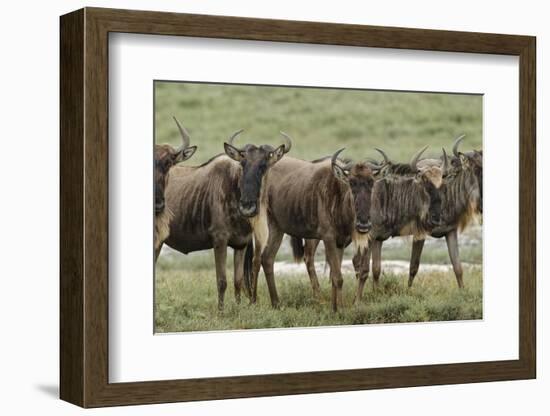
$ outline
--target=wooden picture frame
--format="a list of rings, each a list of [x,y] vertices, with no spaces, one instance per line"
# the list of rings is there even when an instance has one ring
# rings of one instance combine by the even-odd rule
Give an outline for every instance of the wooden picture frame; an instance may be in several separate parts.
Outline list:
[[[382,27],[124,10],[86,8],[62,16],[60,20],[61,107],[60,230],[60,395],[62,399],[83,407],[91,407],[328,392],[536,378],[536,174],[535,109],[536,41],[534,37],[522,36]],[[108,36],[110,32],[286,42],[509,55],[519,56],[520,181],[519,234],[519,359],[515,360],[348,370],[124,383],[109,383],[108,374],[108,95]]]

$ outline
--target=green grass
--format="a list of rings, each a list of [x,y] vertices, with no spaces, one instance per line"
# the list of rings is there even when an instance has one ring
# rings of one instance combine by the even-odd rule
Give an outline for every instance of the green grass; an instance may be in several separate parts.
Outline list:
[[[303,265],[298,266],[304,271],[282,275],[276,278],[279,295],[282,305],[280,310],[273,310],[270,306],[269,298],[263,272],[259,276],[259,304],[251,306],[243,295],[242,305],[235,304],[232,277],[232,253],[229,249],[227,268],[228,287],[225,298],[225,311],[219,314],[217,307],[217,288],[211,251],[196,252],[185,256],[170,250],[164,251],[159,258],[156,269],[156,296],[155,331],[160,332],[169,332],[296,327],[382,323],[438,321],[482,319],[481,227],[473,227],[460,236],[461,258],[464,265],[465,291],[458,290],[453,271],[426,271],[421,267],[412,289],[407,288],[407,272],[397,275],[383,271],[378,291],[373,291],[371,274],[365,288],[363,301],[358,305],[352,305],[357,283],[351,272],[344,272],[344,308],[336,314],[332,313],[330,305],[331,288],[328,277],[322,273],[318,274],[322,290],[322,298],[319,302],[313,298],[309,280]],[[422,257],[422,264],[449,264],[444,239],[428,239]],[[383,248],[383,260],[410,260],[411,243],[405,239],[394,239]],[[287,262],[292,261],[288,242],[284,241],[277,256],[276,262]],[[316,260],[322,264],[325,260],[322,243],[317,252]],[[348,249],[343,259],[350,260],[353,251]]]
[[[155,122],[156,143],[178,144],[180,139],[172,115],[177,116],[190,132],[193,144],[198,146],[197,152],[187,164],[200,164],[216,154],[223,152],[223,143],[234,131],[244,128],[245,132],[238,143],[273,144],[282,143],[278,133],[282,129],[294,138],[292,156],[308,160],[328,155],[345,146],[347,150],[345,156],[360,159],[367,157],[380,157],[372,148],[381,147],[395,160],[409,160],[418,149],[429,143],[430,148],[427,154],[440,155],[442,145],[449,150],[453,139],[459,134],[466,133],[463,149],[481,148],[482,126],[482,96],[469,95],[389,92],[379,91],[272,87],[155,82]]]
[[[322,298],[319,302],[313,298],[308,278],[305,274],[287,275],[276,280],[282,308],[276,310],[271,308],[265,280],[262,274],[259,284],[259,303],[251,306],[245,297],[240,305],[234,301],[232,280],[228,281],[224,311],[220,313],[217,308],[217,292],[214,274],[206,270],[158,270],[156,278],[156,332],[169,332],[298,327],[388,323],[465,320],[482,319],[482,284],[481,267],[466,267],[465,272],[466,289],[458,290],[453,273],[419,273],[412,288],[408,290],[405,276],[383,275],[380,280],[380,287],[375,291],[369,278],[362,302],[356,306],[352,304],[356,288],[355,278],[349,273],[344,276],[344,307],[337,313],[332,312],[330,306],[330,285],[327,279],[320,276]]]
[[[394,160],[407,161],[421,146],[430,145],[427,155],[439,155],[442,147],[450,151],[451,142],[458,134],[467,133],[462,149],[482,148],[482,96],[466,95],[250,86],[155,82],[155,138],[157,143],[179,144],[180,139],[172,115],[177,116],[190,132],[192,144],[199,146],[197,152],[185,165],[197,165],[222,152],[224,141],[236,130],[244,128],[245,132],[237,141],[236,145],[248,143],[276,145],[283,142],[278,133],[281,129],[293,137],[292,156],[308,160],[332,154],[341,147],[347,147],[344,156],[358,160],[368,157],[380,158],[373,147],[382,147]],[[330,285],[326,277],[319,276],[322,288],[322,298],[320,302],[314,300],[305,270],[292,276],[278,276],[277,283],[282,306],[280,310],[271,310],[264,278],[261,273],[259,288],[259,304],[251,306],[244,297],[241,305],[234,304],[231,255],[228,256],[228,286],[225,311],[220,314],[217,309],[217,293],[212,252],[206,251],[187,255],[162,253],[157,264],[155,282],[155,319],[157,332],[167,332],[291,327],[392,322],[415,322],[482,318],[481,232],[478,227],[472,234],[466,233],[460,244],[461,260],[476,267],[465,266],[465,291],[458,291],[453,272],[422,272],[422,267],[412,290],[406,289],[406,273],[381,277],[381,289],[375,294],[371,284],[367,284],[363,302],[359,305],[351,305],[357,283],[350,273],[345,274],[344,293],[345,307],[335,315],[330,309]],[[422,257],[422,264],[449,264],[448,255],[444,240],[427,241]],[[383,260],[409,260],[411,243],[405,241],[399,244],[384,244]],[[276,261],[289,261],[291,257],[287,242],[283,244]],[[317,254],[320,262],[323,258],[322,244]],[[350,259],[349,249],[344,259]]]

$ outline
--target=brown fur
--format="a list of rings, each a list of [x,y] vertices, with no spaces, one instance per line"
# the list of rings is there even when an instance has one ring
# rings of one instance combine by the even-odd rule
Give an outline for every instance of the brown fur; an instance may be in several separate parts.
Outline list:
[[[169,210],[165,208],[161,213],[155,215],[155,221],[154,244],[155,252],[159,251],[163,242],[168,238],[170,230],[170,223],[173,216]]]
[[[442,219],[443,225],[434,229],[432,233],[433,237],[440,237],[444,235],[449,231],[455,229],[462,231],[469,225],[477,219],[481,212],[481,189],[478,182],[478,176],[474,169],[466,164],[463,166],[453,167],[450,173],[445,179],[445,183],[441,190],[442,198]]]
[[[382,241],[390,237],[397,236],[413,235],[414,239],[422,239],[428,234],[433,226],[430,223],[430,196],[422,178],[395,177],[388,177],[378,180],[375,184],[372,196],[372,216],[373,228],[370,234],[372,238]],[[440,182],[441,172],[439,178],[436,183]],[[435,186],[432,182],[428,181],[431,185]]]
[[[185,254],[199,250],[214,249],[218,290],[218,307],[222,310],[226,286],[225,269],[226,247],[232,247],[235,251],[235,264],[239,267],[242,259],[252,260],[250,256],[244,256],[244,250],[251,244],[253,235],[258,249],[264,247],[268,239],[267,214],[267,196],[264,185],[268,171],[284,154],[283,147],[275,148],[265,145],[258,147],[251,145],[238,149],[226,143],[226,151],[228,155],[222,154],[197,167],[174,167],[171,172],[166,194],[167,206],[173,214],[170,224],[170,232],[165,244]],[[242,214],[243,201],[248,204],[251,200],[256,204],[257,210],[253,216],[247,217]],[[249,280],[236,272],[235,277],[235,297],[240,301],[241,282]],[[244,265],[243,270],[251,270],[250,265]]]
[[[336,170],[331,161],[326,159],[310,162],[287,157],[271,170],[268,182],[268,212],[270,232],[269,242],[262,256],[262,262],[268,283],[272,305],[277,306],[278,300],[273,273],[273,261],[285,233],[296,239],[312,239],[323,240],[327,249],[333,284],[333,310],[341,301],[341,252],[353,239],[359,251],[368,246],[368,236],[357,232],[356,225],[357,221],[367,222],[370,205],[370,193],[374,180],[371,168],[361,163],[351,164]],[[300,245],[295,241],[295,248]],[[257,280],[257,274],[252,278]]]
[[[172,217],[171,213],[165,206],[165,191],[169,178],[171,168],[176,164],[191,157],[196,150],[196,146],[189,147],[185,147],[175,150],[172,146],[165,144],[155,145],[154,152],[154,165],[155,205],[155,213],[154,244],[155,259],[158,257],[162,244],[169,235],[169,223]]]
[[[440,160],[432,159],[425,159],[417,163],[417,169],[413,169],[411,164],[399,163],[388,163],[381,169],[377,169],[375,175],[378,180],[384,179],[400,189],[388,193],[378,201],[378,206],[371,205],[371,215],[373,228],[363,241],[368,240],[367,244],[355,244],[355,253],[353,261],[358,282],[356,301],[361,298],[364,284],[368,274],[370,258],[369,246],[374,239],[383,240],[392,236],[401,236],[412,235],[414,240],[423,240],[433,226],[432,221],[434,217],[439,221],[441,208],[441,198],[438,190],[441,186],[443,173]],[[306,243],[305,251],[303,255],[296,250],[297,244],[293,241],[293,250],[297,255],[301,255],[305,260],[313,287],[318,285],[314,267],[315,252],[318,245],[318,240],[311,240]],[[374,186],[372,198],[375,199],[376,189],[380,192],[381,186],[377,181]],[[380,212],[383,201],[390,207],[384,208],[385,212]],[[402,208],[391,209],[396,205],[405,204]],[[409,190],[405,191],[405,184],[409,185]],[[402,199],[397,198],[400,192]],[[392,192],[397,192],[392,197]],[[381,240],[376,243],[381,245]],[[385,216],[383,220],[379,218]]]

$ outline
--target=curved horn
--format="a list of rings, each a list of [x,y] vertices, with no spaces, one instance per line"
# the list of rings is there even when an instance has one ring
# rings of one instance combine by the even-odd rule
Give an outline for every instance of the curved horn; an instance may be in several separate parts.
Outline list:
[[[444,176],[448,171],[448,165],[449,167],[448,157],[446,152],[444,148],[442,148],[443,158],[443,169],[442,167],[443,172],[442,172]]]
[[[371,170],[376,171],[380,171],[383,167],[385,165],[379,165],[374,163],[368,162],[370,161],[366,161],[363,163],[371,169]]]
[[[339,154],[345,150],[345,148],[342,148],[335,152],[331,158],[332,165],[333,164],[337,164],[337,161]]]
[[[375,160],[371,158],[367,158],[364,162],[370,169],[375,170],[379,170],[383,168],[385,164],[383,163],[380,164]]]
[[[376,152],[377,151],[383,156],[384,160],[384,164],[388,164],[392,162],[390,160],[389,158],[385,152],[379,148],[375,148]]]
[[[458,151],[458,147],[461,142],[465,137],[465,134],[462,134],[456,138],[453,144],[452,150],[454,156],[459,157]]]
[[[415,170],[417,169],[417,163],[420,157],[425,151],[429,146],[427,144],[426,146],[416,153],[411,160],[410,164],[412,169]]]
[[[229,143],[232,147],[234,139],[244,131],[244,129],[240,129],[232,134],[228,141],[228,145]]]
[[[183,143],[181,148],[178,150],[182,150],[187,148],[190,144],[190,136],[188,132],[179,122],[174,115],[173,118],[177,125],[179,131],[182,138]]]
[[[288,153],[292,147],[292,140],[290,136],[284,132],[280,130],[280,134],[284,137],[286,141],[285,145],[285,149],[284,153]]]

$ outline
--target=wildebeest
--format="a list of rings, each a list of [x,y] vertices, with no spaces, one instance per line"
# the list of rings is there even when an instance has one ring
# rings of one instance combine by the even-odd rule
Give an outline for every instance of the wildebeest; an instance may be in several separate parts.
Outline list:
[[[267,198],[264,185],[269,172],[272,168],[291,148],[291,139],[285,135],[286,143],[276,148],[269,145],[256,145],[248,144],[241,148],[234,147],[233,141],[243,130],[238,130],[224,145],[225,152],[196,167],[173,167],[166,191],[166,203],[173,215],[170,225],[170,233],[165,242],[170,247],[185,254],[200,250],[213,249],[214,253],[218,294],[218,309],[223,309],[226,286],[226,254],[228,246],[234,248],[234,284],[236,301],[240,302],[244,273],[245,262],[252,263],[252,236],[261,245],[265,245],[268,234],[266,208]]]
[[[292,158],[286,158],[273,169],[267,185],[268,197],[269,238],[267,246],[261,256],[261,264],[265,273],[272,306],[277,307],[279,302],[274,277],[274,260],[285,233],[295,238],[300,245],[303,239],[315,239],[324,241],[332,285],[332,307],[335,312],[342,303],[342,284],[341,265],[344,248],[353,241],[358,247],[365,248],[368,244],[368,232],[371,226],[370,215],[371,192],[374,182],[373,173],[367,162],[343,164],[337,157],[345,149],[340,149],[330,159],[308,162]],[[253,302],[255,298],[258,266],[253,272]]]
[[[463,288],[463,272],[459,257],[458,234],[478,216],[482,213],[482,151],[475,150],[467,153],[458,152],[458,146],[465,136],[461,135],[454,140],[453,147],[453,156],[449,162],[444,149],[441,161],[430,159],[422,160],[417,163],[421,168],[432,167],[442,165],[445,173],[443,184],[439,190],[440,200],[440,219],[428,234],[437,239],[445,236],[449,255],[459,288]],[[420,235],[413,239],[410,262],[408,286],[412,286],[415,277],[419,269],[421,255],[425,241]],[[371,250],[366,255],[358,259],[354,257],[354,265],[360,270],[359,275],[368,276]],[[375,263],[373,253],[373,280],[377,283],[381,270],[380,265]],[[373,252],[382,248],[373,242],[371,246]],[[399,173],[407,175],[405,171]],[[388,156],[383,155],[386,161]]]
[[[441,224],[431,231],[431,236],[437,238],[445,237],[449,255],[459,288],[463,288],[463,272],[461,263],[459,258],[458,233],[471,223],[477,217],[482,214],[482,184],[483,156],[482,151],[474,151],[463,153],[458,151],[459,145],[466,135],[462,135],[455,139],[452,149],[453,156],[450,162],[450,168],[445,178],[444,185],[441,190],[442,202],[442,215]],[[411,286],[418,271],[425,239],[417,239],[413,243],[410,265],[409,278],[409,286]]]
[[[377,285],[381,271],[381,253],[383,241],[391,237],[413,235],[413,241],[422,240],[436,227],[440,224],[442,212],[442,200],[440,190],[448,166],[446,162],[443,167],[437,164],[425,162],[423,165],[419,165],[418,160],[420,155],[425,149],[416,154],[411,163],[411,170],[418,173],[413,177],[407,176],[407,174],[386,176],[376,182],[373,192],[372,209],[372,218],[373,228],[370,234],[373,241],[371,245],[373,278],[375,285]],[[362,274],[359,281],[356,299],[360,301],[366,277]],[[370,253],[366,253],[367,262]]]
[[[155,202],[154,239],[155,261],[158,256],[163,241],[168,237],[171,212],[165,206],[165,190],[169,176],[170,169],[175,165],[190,158],[196,151],[197,146],[190,146],[190,136],[186,129],[173,117],[176,123],[182,139],[182,145],[176,149],[167,144],[155,145],[154,152],[154,186]]]
[[[414,155],[409,164],[399,163],[392,163],[383,151],[376,149],[384,156],[385,162],[375,167],[376,181],[372,191],[370,213],[372,228],[369,232],[370,245],[367,250],[357,251],[353,258],[353,262],[358,280],[356,301],[361,299],[365,282],[368,276],[370,254],[374,249],[376,254],[380,257],[382,241],[394,236],[407,235],[413,235],[417,238],[423,236],[439,223],[441,212],[441,199],[438,190],[442,184],[443,168],[437,164],[426,164],[419,166],[419,158],[427,148],[426,146]],[[302,254],[296,247],[296,241],[291,241],[294,254],[297,260],[303,257],[313,286],[313,280],[318,286],[314,263],[315,253],[320,240],[306,240],[305,248]],[[380,267],[379,257],[373,257],[373,270]],[[378,282],[379,273],[374,281]]]

